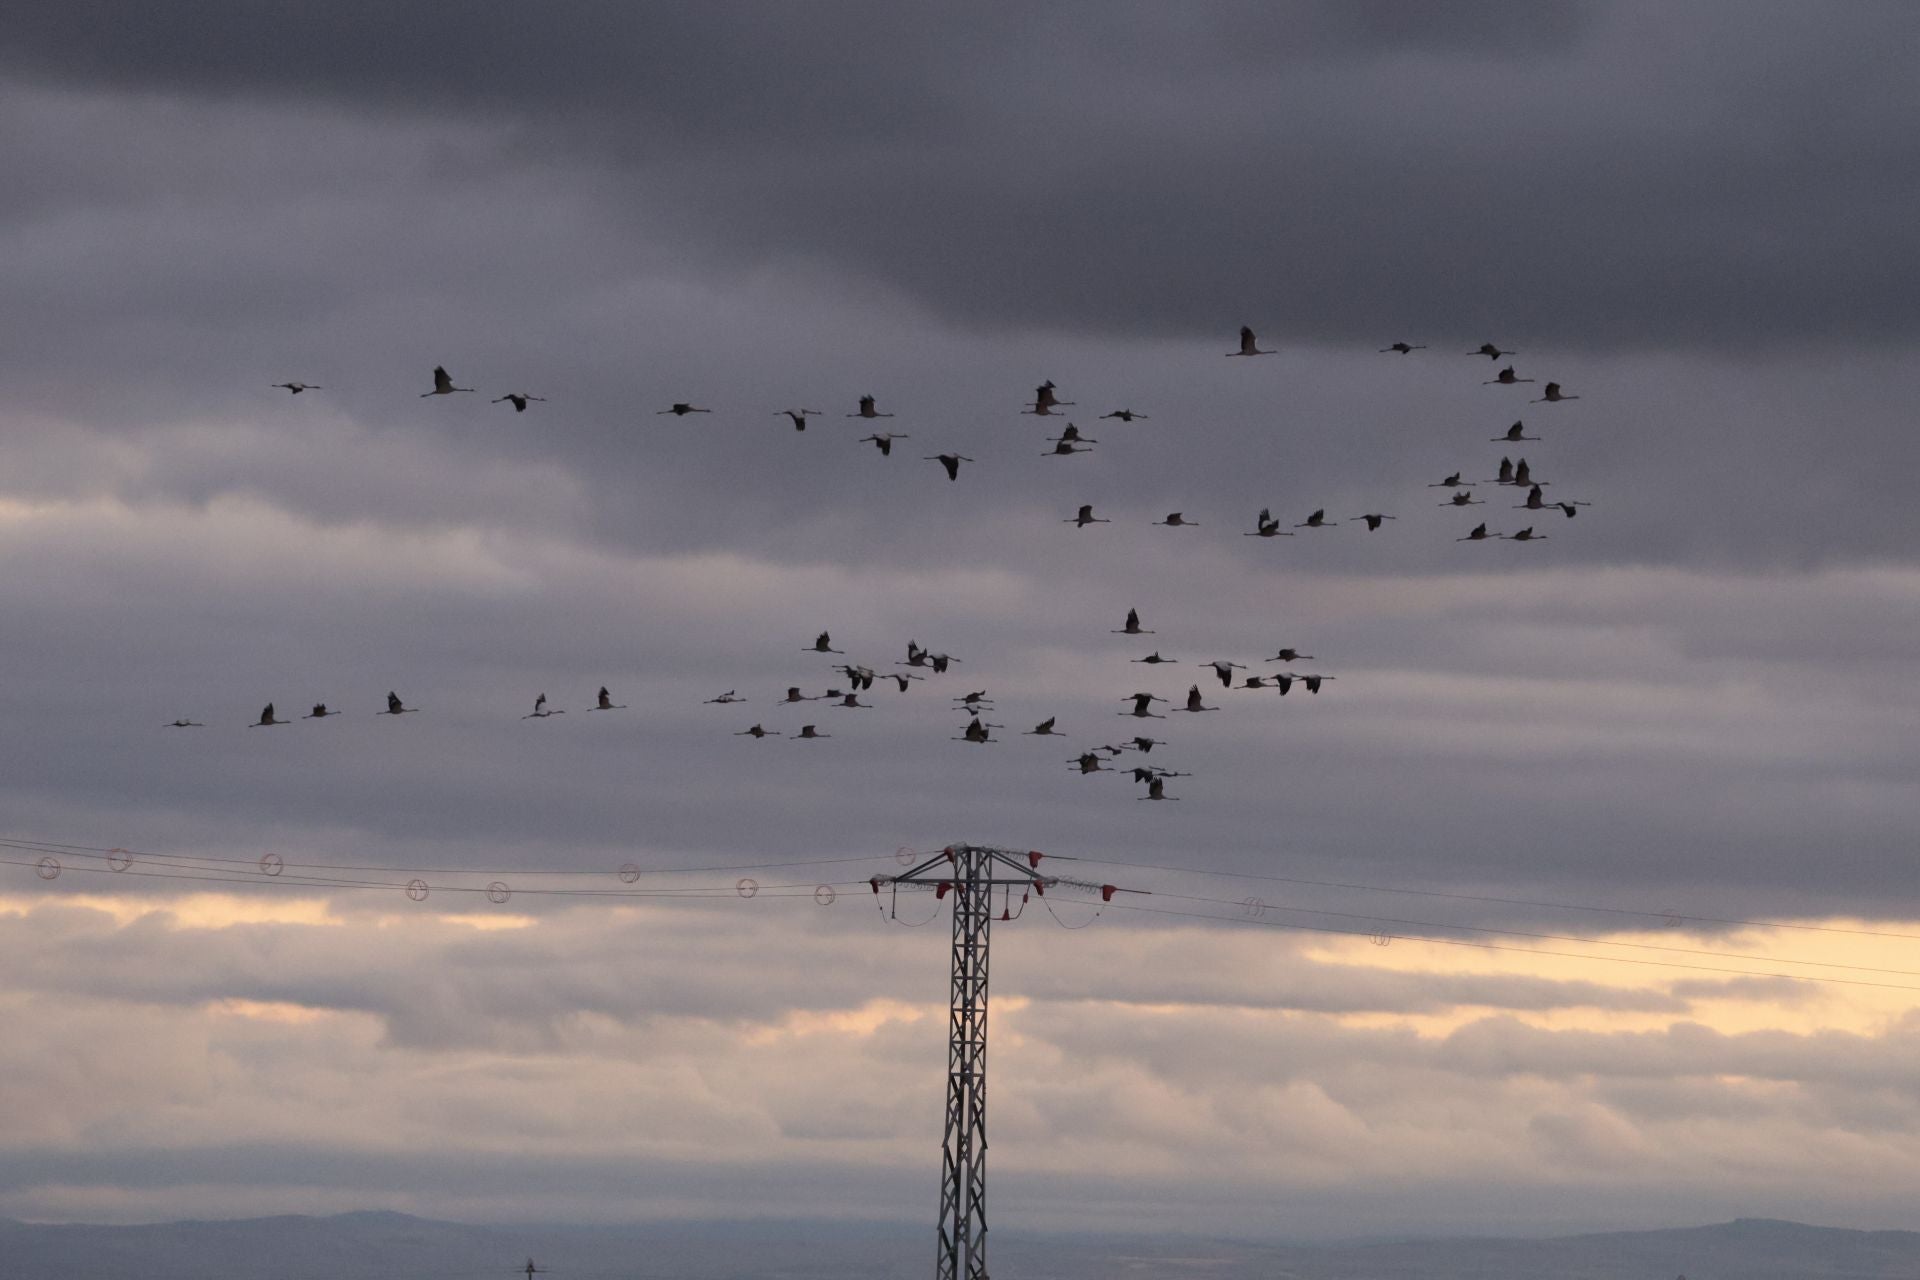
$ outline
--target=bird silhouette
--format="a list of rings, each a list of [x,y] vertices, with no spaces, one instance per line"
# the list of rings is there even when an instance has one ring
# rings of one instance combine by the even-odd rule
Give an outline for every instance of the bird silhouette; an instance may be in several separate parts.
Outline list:
[[[596,697],[596,705],[591,710],[627,709],[626,704],[612,704],[609,689],[605,686],[601,686],[598,690]]]
[[[1127,613],[1125,623],[1122,628],[1109,632],[1113,634],[1137,635],[1146,634],[1156,634],[1151,630],[1143,630],[1140,625],[1140,619],[1136,609],[1130,608]]]
[[[1039,385],[1035,392],[1035,399],[1031,404],[1036,407],[1043,406],[1049,408],[1073,405],[1077,402],[1062,401],[1057,398],[1055,384],[1049,380]]]
[[[1130,409],[1120,409],[1100,416],[1101,420],[1110,419],[1117,419],[1127,423],[1137,420],[1150,420],[1148,415],[1138,413]]]
[[[1499,534],[1489,534],[1487,525],[1483,523],[1474,528],[1466,537],[1456,539],[1456,541],[1481,541],[1504,536]]]
[[[703,704],[718,704],[723,705],[745,701],[745,699],[738,696],[735,690],[730,690],[717,697],[705,700]]]
[[[1198,685],[1196,684],[1190,687],[1189,693],[1183,709],[1188,712],[1197,712],[1217,710],[1218,708],[1204,705]]]
[[[1529,403],[1555,403],[1580,399],[1580,396],[1570,396],[1562,393],[1561,386],[1558,382],[1549,382],[1545,384],[1543,396]]]
[[[1177,527],[1200,527],[1197,523],[1185,519],[1183,513],[1177,511],[1169,513],[1163,521],[1153,522],[1156,526]]]
[[[1396,516],[1379,513],[1367,513],[1352,518],[1363,521],[1369,531],[1376,531],[1380,528],[1383,521],[1397,519]]]
[[[1250,327],[1242,326],[1240,332],[1240,346],[1237,351],[1225,353],[1228,357],[1239,356],[1254,356],[1275,353],[1272,349],[1258,349],[1254,332]]]
[[[276,388],[283,388],[289,390],[292,395],[297,395],[307,390],[325,389],[315,384],[306,384],[295,380],[278,384],[270,384]]]
[[[781,736],[780,731],[767,731],[760,724],[756,723],[745,730],[736,732],[733,736],[752,736],[758,739],[767,736]]]
[[[1059,736],[1054,727],[1058,717],[1050,717],[1035,726],[1033,730],[1025,731],[1023,736]]]
[[[173,727],[177,728],[194,727],[205,727],[204,722],[195,722],[182,717],[162,727]]]
[[[831,647],[829,631],[822,631],[816,638],[815,642],[805,651],[821,653],[844,655],[844,652]]]
[[[536,696],[533,712],[520,718],[548,718],[555,715],[565,714],[564,710],[546,710],[547,697],[543,692]]]
[[[420,398],[437,395],[445,395],[457,392],[474,392],[473,388],[464,388],[453,385],[451,378],[444,366],[436,366],[433,372],[434,389],[430,392],[420,393]]]
[[[1465,354],[1476,355],[1485,355],[1491,360],[1498,360],[1501,356],[1519,354],[1519,352],[1511,350],[1503,350],[1490,342],[1483,344],[1475,350]]]
[[[693,413],[709,413],[713,411],[706,408],[698,408],[688,403],[673,403],[668,409],[656,411],[656,416],[671,414],[677,416],[683,416]]]
[[[814,724],[807,724],[802,726],[795,738],[800,739],[822,739],[829,738],[834,735],[818,733]]]
[[[956,454],[927,455],[924,460],[935,460],[941,463],[949,477],[950,481],[956,480],[960,462],[974,462],[971,458]]]
[[[1005,726],[985,724],[977,715],[970,722],[961,736],[952,740],[960,740],[972,743],[981,744],[993,742],[988,731],[993,728],[1000,728]]]
[[[870,442],[874,443],[883,456],[890,456],[892,442],[897,439],[911,438],[908,433],[897,433],[887,432],[863,437],[859,442]]]
[[[524,412],[529,402],[545,402],[545,398],[516,392],[511,392],[489,402],[495,404],[506,402],[510,402],[516,412]]]
[[[306,719],[325,718],[329,716],[335,716],[343,714],[336,710],[329,710],[326,703],[317,703],[312,706],[310,713],[302,718]]]
[[[1076,517],[1065,519],[1061,522],[1076,524],[1077,527],[1084,527],[1088,524],[1098,522],[1102,523],[1111,522],[1109,519],[1096,517],[1092,514],[1093,508],[1091,504],[1084,504],[1079,507]]]
[[[267,703],[259,717],[250,727],[263,727],[286,724],[291,722],[282,721],[275,718],[275,707],[273,703]]]
[[[1338,524],[1338,521],[1326,521],[1324,509],[1316,509],[1305,521],[1295,525],[1294,528],[1321,528]]]
[[[1393,352],[1403,355],[1415,350],[1427,349],[1426,345],[1411,345],[1404,342],[1396,342],[1388,347],[1379,349],[1380,353]]]
[[[806,427],[805,416],[819,416],[820,410],[804,409],[789,409],[777,411],[774,416],[786,416],[791,420],[796,431],[804,431]]]
[[[1534,382],[1534,379],[1517,377],[1513,366],[1507,366],[1498,373],[1495,379],[1483,381],[1482,385],[1511,385]]]
[[[1178,660],[1163,658],[1157,650],[1143,658],[1131,659],[1130,662],[1154,665],[1177,663]]]
[[[1242,535],[1266,538],[1281,536],[1296,536],[1290,531],[1282,531],[1278,520],[1273,518],[1267,508],[1262,508],[1257,518],[1255,532]]]
[[[896,415],[889,413],[880,413],[876,411],[876,399],[872,394],[860,396],[858,403],[859,408],[857,413],[846,415],[850,417],[871,418],[889,418]]]
[[[1502,436],[1490,438],[1490,442],[1518,442],[1529,441],[1538,442],[1541,438],[1524,435],[1524,421],[1515,421]]]
[[[387,710],[375,714],[396,716],[416,712],[420,709],[404,706],[397,693],[390,691],[387,697]]]

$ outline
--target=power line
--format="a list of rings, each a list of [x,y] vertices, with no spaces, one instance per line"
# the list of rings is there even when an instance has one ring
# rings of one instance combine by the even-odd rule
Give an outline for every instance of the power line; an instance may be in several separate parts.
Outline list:
[[[332,871],[402,872],[465,875],[524,875],[587,876],[618,874],[605,869],[461,867],[285,861],[284,867]],[[213,855],[160,854],[133,849],[95,847],[0,836],[0,846],[38,852],[108,855],[120,854],[183,865],[202,863],[238,866],[254,865],[254,860]],[[685,867],[640,868],[630,862],[627,866],[654,875],[750,870],[764,870],[804,866],[839,865],[877,860],[875,854]]]
[[[190,883],[246,884],[258,887],[291,888],[411,890],[421,883],[429,891],[486,895],[497,903],[507,899],[495,895],[616,899],[687,899],[768,896],[805,896],[829,887],[837,892],[867,887],[868,881],[808,882],[768,885],[698,886],[650,889],[598,889],[359,880],[289,874],[258,873],[248,876],[196,871],[192,869],[154,870],[137,865],[122,867],[59,864],[46,875],[47,858],[37,862],[0,858],[0,865],[33,868],[49,880],[69,872],[125,878],[150,879]]]
[[[1352,881],[1339,881],[1265,873],[1241,872],[1081,855],[1047,855],[1056,860],[1220,878],[1497,905],[1584,912],[1672,924],[1694,923],[1920,941],[1920,934],[1798,922],[1739,918],[1676,910],[1645,910],[1574,902],[1532,899]],[[394,874],[560,876],[590,877],[617,874],[673,875],[839,865],[877,861],[876,855],[844,856],[676,867],[641,867],[631,861],[615,872],[599,869],[415,866],[396,864],[289,861],[282,864],[287,870],[384,872]],[[253,866],[254,860],[213,855],[179,855],[0,836],[0,847],[42,852],[128,856],[183,867],[211,864],[214,868]]]
[[[827,906],[843,892],[869,887],[871,880],[761,884],[749,878],[722,884],[606,888],[426,880],[417,876],[407,880],[321,875],[318,871],[361,869],[398,875],[414,868],[373,864],[283,863],[271,854],[251,864],[242,859],[142,853],[121,849],[0,837],[0,847],[27,852],[58,850],[35,861],[0,857],[0,865],[35,869],[45,880],[67,872],[171,882],[322,890],[401,890],[417,903],[436,893],[484,897],[497,906],[516,896],[623,901],[706,901],[756,897],[813,899]],[[1306,907],[1258,903],[1258,910],[1345,920],[1418,931],[1454,932],[1832,970],[1849,973],[1920,977],[1920,970],[1710,949]],[[1100,858],[1047,855],[1061,860],[1204,876],[1408,894],[1423,897],[1557,907],[1636,917],[1647,914],[1625,910],[1326,881],[1257,873],[1234,873]],[[1723,973],[1914,990],[1919,987],[1854,979],[1666,962],[1614,955],[1502,946],[1422,933],[1406,935],[1436,944]],[[529,875],[688,875],[735,870],[877,862],[877,857],[843,857],[647,870],[630,863],[619,872],[527,871]],[[1226,923],[1251,923],[1340,936],[1377,936],[1381,929],[1347,929],[1115,903],[1128,910]],[[1247,910],[1247,902],[1154,890],[1160,899]],[[1802,925],[1816,931],[1918,940],[1920,935]],[[429,869],[435,876],[512,874],[494,869]],[[1795,927],[1784,922],[1722,921],[1760,927]],[[1084,891],[1098,887],[1066,880],[1061,887]]]

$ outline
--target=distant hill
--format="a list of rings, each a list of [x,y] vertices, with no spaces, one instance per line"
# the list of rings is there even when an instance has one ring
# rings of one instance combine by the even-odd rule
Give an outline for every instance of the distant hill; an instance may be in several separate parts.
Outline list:
[[[369,1211],[328,1217],[288,1216],[228,1221],[189,1221],[140,1226],[34,1225],[0,1220],[0,1275],[35,1280],[509,1280],[530,1254],[556,1280],[825,1280],[829,1277],[917,1280],[932,1266],[932,1228],[897,1224],[818,1222],[682,1222],[611,1227],[554,1226],[486,1227]],[[1708,1280],[1877,1280],[1920,1276],[1920,1233],[1824,1228],[1774,1220],[1744,1219],[1725,1224],[1681,1229],[1584,1235],[1541,1240],[1467,1239],[1304,1246],[1218,1240],[1037,1235],[997,1229],[992,1236],[994,1272],[1027,1280],[1448,1280]]]

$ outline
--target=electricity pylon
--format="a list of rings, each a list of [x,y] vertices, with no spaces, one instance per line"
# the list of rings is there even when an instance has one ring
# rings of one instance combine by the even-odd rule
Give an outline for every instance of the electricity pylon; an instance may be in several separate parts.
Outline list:
[[[949,1063],[940,1210],[937,1232],[936,1280],[987,1280],[985,1195],[988,957],[993,891],[1002,887],[1008,904],[1016,887],[1023,894],[1042,893],[1057,881],[1036,872],[1041,854],[1021,854],[985,846],[955,845],[893,877],[875,877],[872,882],[876,895],[883,884],[932,887],[940,898],[953,893]]]

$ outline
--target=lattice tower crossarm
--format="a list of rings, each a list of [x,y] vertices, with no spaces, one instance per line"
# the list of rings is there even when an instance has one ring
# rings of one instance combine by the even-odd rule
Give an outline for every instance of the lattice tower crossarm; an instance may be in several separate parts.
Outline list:
[[[983,846],[955,845],[894,877],[875,879],[875,892],[885,883],[935,887],[939,894],[953,893],[948,1076],[940,1212],[937,1230],[936,1280],[987,1280],[985,1190],[986,1138],[986,1066],[990,923],[994,888],[1042,894],[1054,881],[1037,873],[1038,856]]]

